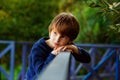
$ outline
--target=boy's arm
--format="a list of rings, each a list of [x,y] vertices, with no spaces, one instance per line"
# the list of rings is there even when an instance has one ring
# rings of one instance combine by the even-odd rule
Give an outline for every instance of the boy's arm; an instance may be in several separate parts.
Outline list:
[[[85,50],[81,48],[76,46],[78,50],[78,53],[72,53],[72,54],[75,58],[77,61],[84,63],[89,63],[91,60],[91,58],[88,52]]]
[[[33,47],[33,50],[32,48],[30,56],[31,62],[30,63],[33,67],[36,73],[39,74],[49,63],[50,62],[54,59],[55,55],[54,55],[50,53],[47,57],[46,52],[42,51],[44,50],[39,47],[35,47],[37,46]]]

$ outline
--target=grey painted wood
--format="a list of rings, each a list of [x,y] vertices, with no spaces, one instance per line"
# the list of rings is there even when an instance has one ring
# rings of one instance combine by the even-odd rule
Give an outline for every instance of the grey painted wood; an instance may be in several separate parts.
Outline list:
[[[54,60],[48,65],[43,73],[39,75],[37,79],[35,80],[69,80],[69,72],[70,58],[70,54],[71,56],[70,52],[60,52],[60,54],[56,56]]]

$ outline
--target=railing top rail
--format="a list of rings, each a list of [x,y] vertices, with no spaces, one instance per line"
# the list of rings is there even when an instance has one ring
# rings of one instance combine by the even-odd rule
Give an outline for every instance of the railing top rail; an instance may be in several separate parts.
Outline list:
[[[7,44],[13,42],[15,42],[17,44],[33,44],[34,42],[21,41],[10,41],[0,40],[0,44]]]
[[[21,41],[20,42],[18,41],[14,43],[19,44],[33,44],[35,42],[33,42]]]
[[[120,48],[120,45],[114,44],[76,44],[77,46],[84,47],[91,47],[104,48]]]
[[[0,44],[6,44],[11,43],[16,41],[8,41],[0,40]]]
[[[77,46],[84,47],[91,47],[104,48],[120,48],[120,44],[78,44],[80,43],[76,44]],[[7,44],[13,42],[15,42],[17,44],[33,44],[34,42],[20,41],[10,41],[0,40],[0,44]]]

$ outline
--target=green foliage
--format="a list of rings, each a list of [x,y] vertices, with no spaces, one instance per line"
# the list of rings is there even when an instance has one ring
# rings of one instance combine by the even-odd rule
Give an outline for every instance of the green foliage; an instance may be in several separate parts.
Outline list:
[[[120,18],[120,7],[120,2],[117,1],[119,0],[114,1],[110,0],[87,0],[83,1],[73,0],[62,0],[58,1],[54,0],[49,1],[47,0],[1,0],[0,7],[0,30],[1,28],[0,35],[0,39],[5,40],[25,41],[35,41],[44,36],[48,36],[48,27],[50,23],[54,16],[61,12],[70,12],[74,14],[78,20],[80,24],[81,27],[80,32],[77,39],[76,38],[75,42],[80,43],[119,43],[120,39],[119,41],[118,36],[120,32],[119,22]],[[114,40],[113,39],[114,36],[116,36]]]
[[[1,24],[0,28],[2,31],[0,33],[0,37],[1,35],[0,39],[10,40],[21,41],[21,40],[23,41],[27,40],[25,41],[33,41],[43,36],[47,36],[48,31],[47,28],[48,27],[50,22],[53,17],[51,16],[53,15],[55,10],[58,8],[56,4],[55,3],[51,1],[50,4],[47,0],[47,2],[36,0],[11,0],[13,1],[9,0],[4,0],[0,3],[1,7],[0,12],[0,16],[3,16],[0,19],[0,26]],[[48,15],[49,12],[52,15]]]
[[[18,76],[21,70],[22,70],[22,66],[21,65],[17,65],[15,69],[14,78],[14,80],[17,80],[18,78]]]
[[[106,31],[102,32],[104,33],[106,37],[107,38],[103,40],[107,40],[107,43],[115,43],[113,44],[118,43],[120,43],[120,37],[119,39],[120,31],[120,21],[119,23],[120,19],[120,4],[119,0],[96,0],[98,1],[95,0],[91,1],[90,7],[93,8],[98,8],[99,10],[97,14],[99,15],[97,16],[102,16],[97,18],[99,18],[98,20],[100,20],[101,17],[102,20],[104,20],[99,24],[102,24],[102,25],[103,26],[108,28],[106,29],[107,28],[101,29]],[[101,33],[100,33],[101,36],[103,34]],[[102,23],[103,21],[104,22],[103,25]]]

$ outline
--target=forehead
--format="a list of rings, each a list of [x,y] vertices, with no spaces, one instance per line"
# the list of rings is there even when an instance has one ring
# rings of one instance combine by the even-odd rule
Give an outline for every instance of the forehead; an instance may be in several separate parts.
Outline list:
[[[57,28],[53,28],[51,31],[58,32],[56,33],[62,34]]]
[[[65,35],[69,30],[70,27],[68,25],[64,24],[59,24],[61,25],[54,25],[53,29],[60,33]]]
[[[51,30],[53,31],[51,32],[55,32],[62,36],[64,36],[68,37],[67,34],[63,33],[57,29],[55,28]]]

